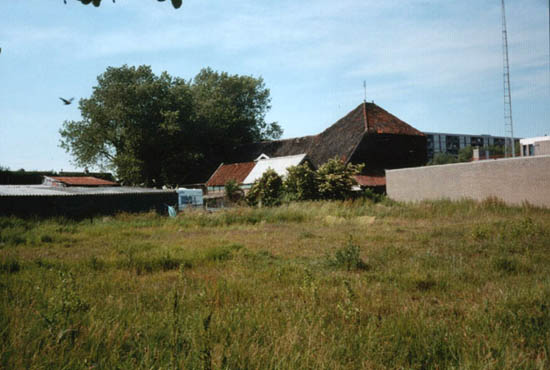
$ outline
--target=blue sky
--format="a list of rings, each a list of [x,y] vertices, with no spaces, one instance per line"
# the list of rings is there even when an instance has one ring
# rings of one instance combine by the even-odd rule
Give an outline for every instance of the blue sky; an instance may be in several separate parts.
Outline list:
[[[171,75],[189,79],[206,66],[233,74],[261,76],[271,91],[272,107],[267,117],[268,121],[278,121],[284,130],[284,138],[318,134],[363,101],[363,79],[367,85],[367,98],[422,131],[504,135],[500,0],[449,0],[303,0],[299,1],[223,0],[185,0],[180,10],[174,10],[169,3],[152,0],[105,0],[100,8],[85,6],[74,0],[30,0],[1,2],[0,52],[0,165],[29,170],[72,170],[71,157],[58,147],[60,129],[64,120],[79,120],[78,104],[63,106],[58,97],[89,98],[97,77],[109,66],[149,64],[157,74],[165,70]],[[514,129],[517,137],[550,135],[550,83],[547,0],[508,0],[507,9]]]

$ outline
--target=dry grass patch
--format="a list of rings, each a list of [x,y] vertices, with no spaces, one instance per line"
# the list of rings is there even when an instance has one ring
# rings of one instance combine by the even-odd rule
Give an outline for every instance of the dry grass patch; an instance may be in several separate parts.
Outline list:
[[[549,367],[550,326],[550,211],[531,207],[507,207],[495,200],[484,202],[428,202],[414,205],[386,202],[309,202],[262,209],[236,208],[214,213],[190,212],[171,220],[154,214],[122,215],[83,221],[0,219],[0,368],[288,368],[342,369],[347,368],[543,368]]]

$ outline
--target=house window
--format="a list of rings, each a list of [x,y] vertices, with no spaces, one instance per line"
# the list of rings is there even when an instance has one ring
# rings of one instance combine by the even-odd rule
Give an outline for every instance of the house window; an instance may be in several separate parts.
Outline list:
[[[529,156],[534,156],[535,154],[535,150],[533,149],[535,149],[533,144],[529,144],[528,148],[529,150]]]

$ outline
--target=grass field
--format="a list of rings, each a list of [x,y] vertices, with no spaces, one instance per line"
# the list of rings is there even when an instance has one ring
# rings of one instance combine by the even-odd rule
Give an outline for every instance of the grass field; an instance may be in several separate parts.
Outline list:
[[[182,213],[175,220],[154,214],[122,215],[75,221],[61,219],[39,220],[0,218],[0,368],[128,369],[133,368],[245,369],[463,368],[508,369],[550,368],[550,211],[526,206],[513,208],[492,200],[484,202],[433,202],[410,205],[388,202],[373,204],[367,201],[298,203],[274,208],[237,208],[210,214],[198,212]]]

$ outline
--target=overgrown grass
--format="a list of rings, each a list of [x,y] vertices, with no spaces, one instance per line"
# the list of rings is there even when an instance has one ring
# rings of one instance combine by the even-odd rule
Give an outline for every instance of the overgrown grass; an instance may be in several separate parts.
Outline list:
[[[415,205],[361,200],[353,202],[317,202],[295,203],[275,208],[236,208],[213,213],[187,212],[172,220],[155,214],[121,215],[77,222],[63,219],[39,220],[0,218],[0,368],[190,368],[195,369],[276,368],[346,369],[351,368],[509,368],[550,368],[550,211],[531,207],[508,207],[493,199],[485,202],[426,202]]]

